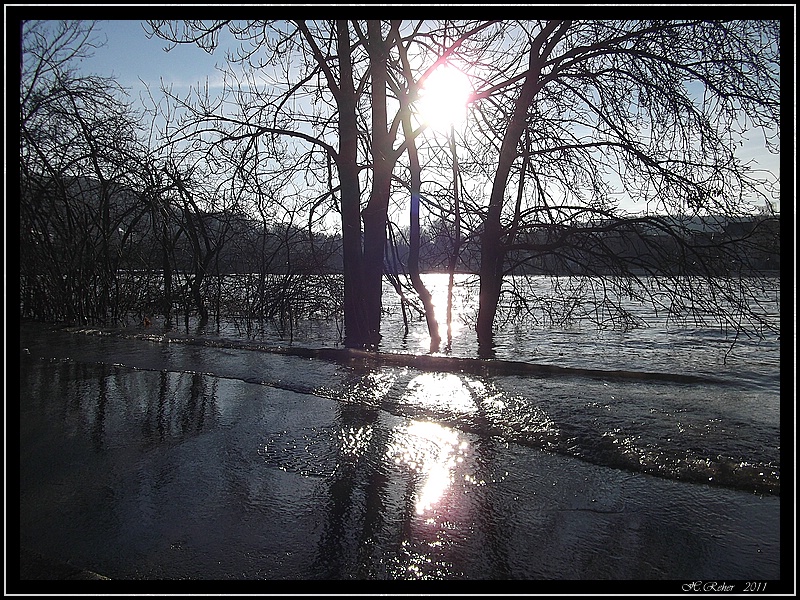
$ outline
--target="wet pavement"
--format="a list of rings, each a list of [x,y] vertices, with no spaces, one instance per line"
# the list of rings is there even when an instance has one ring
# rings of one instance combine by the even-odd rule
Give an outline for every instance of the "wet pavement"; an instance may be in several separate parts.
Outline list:
[[[537,380],[537,394],[492,387],[497,381],[400,369],[359,370],[307,359],[240,350],[46,333],[25,342],[20,371],[20,588],[31,590],[42,581],[112,579],[92,592],[126,594],[163,580],[195,580],[195,591],[208,594],[207,580],[226,580],[226,587],[261,580],[343,580],[352,592],[353,581],[423,580],[450,594],[455,580],[527,579],[540,581],[601,579],[620,592],[620,581],[661,580],[660,589],[676,589],[663,581],[748,577],[771,582],[780,578],[780,497],[666,479],[590,463],[515,442],[462,417],[482,407],[488,410],[502,401],[506,415],[525,408],[523,426],[547,433],[548,414],[532,400],[546,394],[549,412],[559,397]]]
[[[105,576],[64,563],[21,547],[20,552],[20,580],[26,581],[33,580],[109,580]]]

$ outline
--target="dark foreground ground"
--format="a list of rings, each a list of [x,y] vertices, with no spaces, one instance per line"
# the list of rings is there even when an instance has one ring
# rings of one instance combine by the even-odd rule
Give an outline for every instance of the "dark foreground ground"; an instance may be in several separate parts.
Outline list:
[[[20,548],[20,580],[107,580],[108,578],[99,574],[76,567],[72,565],[49,558],[25,548]]]

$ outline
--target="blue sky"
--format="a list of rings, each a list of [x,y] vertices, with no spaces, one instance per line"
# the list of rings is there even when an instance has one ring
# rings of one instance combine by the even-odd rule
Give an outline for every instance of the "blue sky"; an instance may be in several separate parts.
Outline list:
[[[98,37],[108,39],[105,46],[97,49],[93,57],[82,62],[81,67],[85,72],[105,76],[114,76],[122,86],[129,89],[133,100],[144,87],[139,78],[150,85],[152,92],[158,92],[162,77],[166,85],[173,84],[177,91],[207,80],[215,81],[216,76],[215,65],[225,65],[224,49],[220,48],[211,55],[195,45],[179,45],[168,52],[163,51],[169,43],[156,37],[148,39],[143,27],[144,21],[121,20],[117,21],[98,21],[94,30]]]

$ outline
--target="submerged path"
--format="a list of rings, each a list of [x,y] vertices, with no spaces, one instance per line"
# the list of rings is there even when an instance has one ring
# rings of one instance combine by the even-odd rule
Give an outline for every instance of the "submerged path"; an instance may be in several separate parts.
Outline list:
[[[222,338],[199,338],[169,333],[159,334],[140,332],[130,332],[112,329],[66,329],[75,333],[91,335],[109,335],[161,343],[178,343],[201,346],[245,350],[323,360],[351,366],[370,367],[392,366],[413,368],[425,371],[467,373],[483,376],[502,375],[536,376],[541,377],[564,376],[633,380],[696,384],[701,383],[719,384],[723,381],[709,376],[691,374],[582,368],[500,359],[491,359],[445,356],[436,354],[419,355],[403,353],[372,351],[348,348],[285,346],[272,346]]]

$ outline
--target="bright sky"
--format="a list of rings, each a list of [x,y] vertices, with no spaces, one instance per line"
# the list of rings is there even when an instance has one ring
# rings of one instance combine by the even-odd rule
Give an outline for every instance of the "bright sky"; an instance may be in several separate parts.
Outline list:
[[[211,90],[221,83],[221,77],[214,67],[225,65],[225,48],[239,44],[226,32],[220,33],[220,45],[212,56],[195,45],[184,44],[177,46],[168,52],[163,51],[168,42],[157,38],[147,39],[142,21],[126,20],[98,21],[94,31],[101,38],[107,38],[107,45],[96,50],[94,57],[83,61],[82,68],[88,73],[106,76],[114,76],[123,87],[129,89],[131,100],[136,101],[145,87],[140,79],[149,85],[156,99],[160,98],[160,87],[162,78],[166,86],[172,85],[176,93],[186,92],[190,86],[196,86],[198,82],[205,84],[207,78]],[[760,134],[754,134],[739,152],[741,157],[749,156],[757,160],[761,167],[780,173],[779,158],[768,153],[764,148]]]

